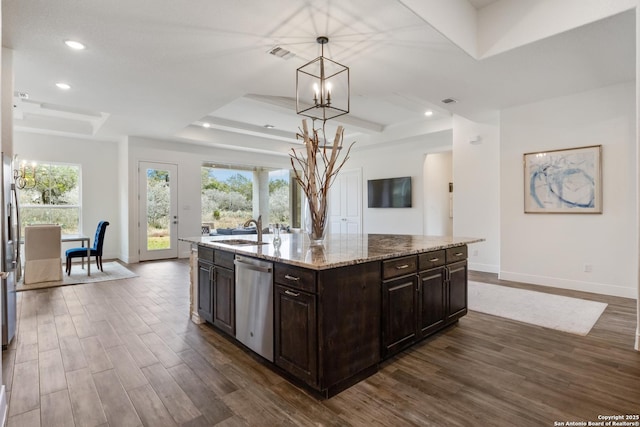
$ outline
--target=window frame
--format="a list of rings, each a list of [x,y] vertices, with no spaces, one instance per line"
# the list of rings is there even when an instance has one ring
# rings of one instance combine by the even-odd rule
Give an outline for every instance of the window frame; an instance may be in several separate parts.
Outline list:
[[[37,163],[37,167],[47,166],[49,168],[58,166],[76,168],[77,170],[77,178],[78,204],[32,204],[23,203],[20,199],[20,192],[25,190],[18,189],[18,193],[19,209],[22,211],[26,209],[30,209],[41,210],[51,212],[61,209],[77,209],[78,230],[77,233],[82,235],[83,225],[82,180],[82,165],[79,163],[74,163],[50,161],[38,160],[23,160],[29,164],[33,162]],[[26,225],[24,222],[24,215],[21,215],[22,219],[22,228]],[[52,219],[53,215],[50,212],[47,216]],[[19,163],[23,163],[21,159]]]

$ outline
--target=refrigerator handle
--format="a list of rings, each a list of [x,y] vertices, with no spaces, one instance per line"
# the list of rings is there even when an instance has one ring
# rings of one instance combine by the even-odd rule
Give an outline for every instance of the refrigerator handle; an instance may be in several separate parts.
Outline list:
[[[15,183],[11,183],[11,190],[13,198],[15,204],[16,226],[16,237],[14,247],[14,256],[15,264],[16,282],[22,278],[21,251],[21,225],[19,204],[18,195]]]

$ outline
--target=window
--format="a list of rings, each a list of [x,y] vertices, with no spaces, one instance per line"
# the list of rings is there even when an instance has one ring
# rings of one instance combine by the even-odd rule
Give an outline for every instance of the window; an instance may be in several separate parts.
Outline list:
[[[202,167],[201,181],[202,219],[203,230],[207,229],[211,231],[222,228],[234,228],[240,226],[248,219],[262,214],[263,226],[273,223],[279,223],[285,225],[291,225],[290,180],[288,170],[270,170],[262,168],[233,165],[215,165],[206,162]],[[254,203],[254,197],[259,197],[260,203]],[[255,206],[267,201],[268,205]]]
[[[27,182],[27,187],[18,190],[20,214],[22,226],[37,224],[61,224],[63,234],[74,234],[79,233],[80,227],[81,206],[80,193],[81,169],[79,165],[43,163],[35,166],[36,183],[34,187],[33,181]]]

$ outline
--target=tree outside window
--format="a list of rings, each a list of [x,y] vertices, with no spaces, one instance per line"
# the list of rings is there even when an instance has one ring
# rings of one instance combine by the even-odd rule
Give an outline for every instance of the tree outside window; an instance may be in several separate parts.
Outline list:
[[[239,167],[219,167],[204,165],[201,171],[201,177],[202,223],[208,225],[213,229],[222,228],[234,228],[240,225],[253,216],[253,171]],[[263,224],[273,223],[290,224],[289,179],[288,169],[269,172],[269,218],[263,217]]]
[[[62,234],[79,234],[81,205],[80,198],[80,182],[81,170],[79,165],[44,163],[35,165],[36,181],[35,186],[18,190],[20,206],[20,212],[22,226],[38,224],[61,224]]]

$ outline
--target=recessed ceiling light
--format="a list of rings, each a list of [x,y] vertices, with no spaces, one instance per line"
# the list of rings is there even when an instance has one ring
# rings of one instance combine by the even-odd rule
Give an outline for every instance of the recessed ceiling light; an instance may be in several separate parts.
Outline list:
[[[432,114],[434,114],[432,110],[427,110],[424,114],[426,115],[424,116],[430,117],[434,115]]]
[[[69,84],[60,82],[55,85],[60,89],[64,90],[68,90],[72,87]]]
[[[206,122],[201,125],[205,128],[210,128],[211,126],[211,124],[207,122]]]
[[[275,126],[270,124],[265,124],[264,127],[268,129],[272,129],[276,127]]]
[[[65,40],[64,42],[66,45],[72,49],[77,50],[82,50],[86,48],[85,45],[79,42],[72,40]]]

